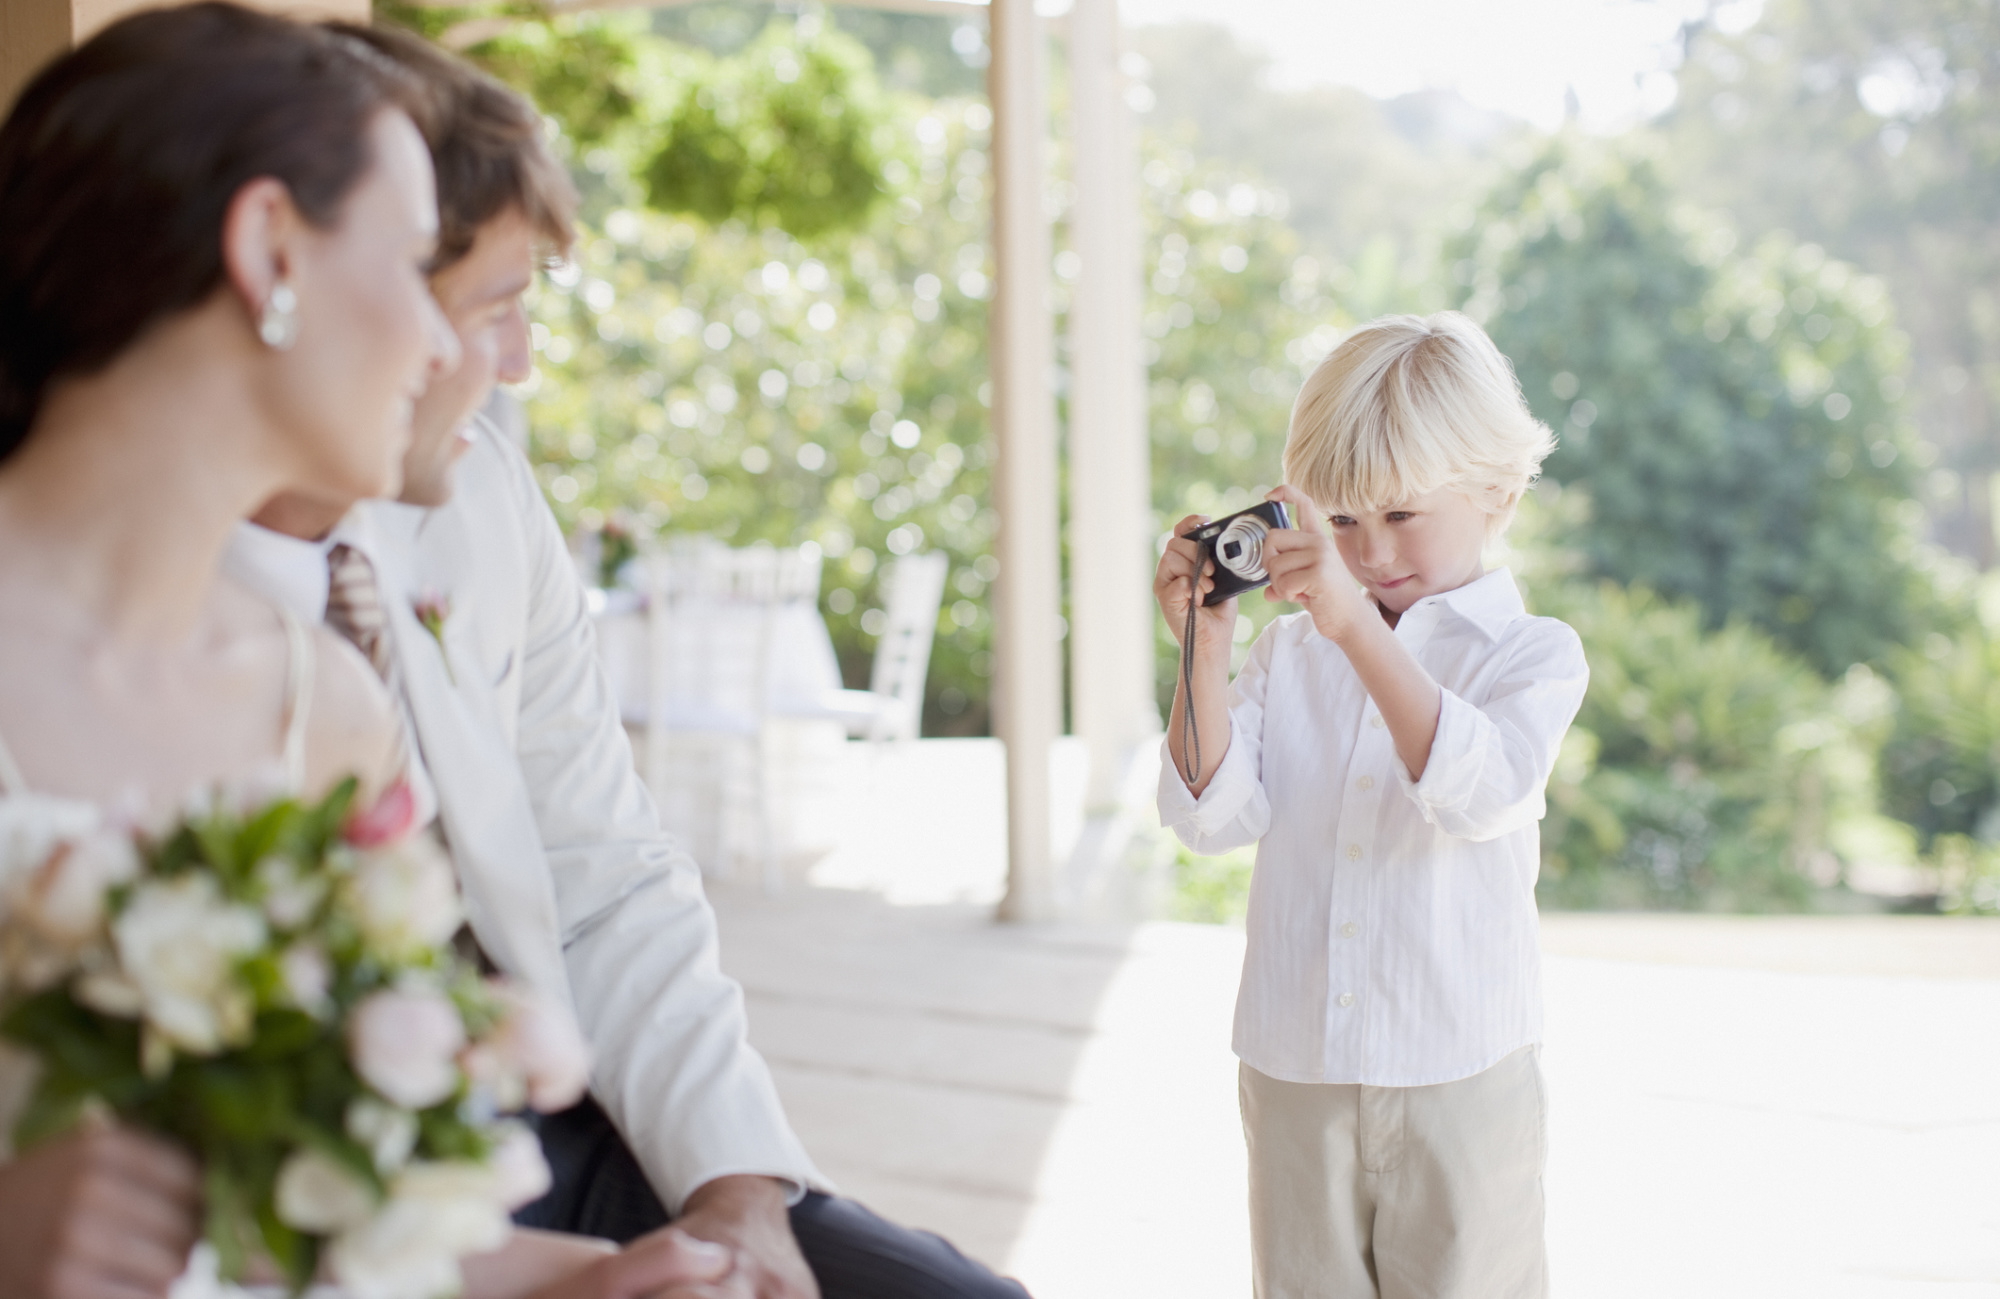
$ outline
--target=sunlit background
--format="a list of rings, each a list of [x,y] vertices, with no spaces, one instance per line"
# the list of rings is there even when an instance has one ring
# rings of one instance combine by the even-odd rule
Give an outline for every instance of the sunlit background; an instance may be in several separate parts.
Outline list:
[[[2000,394],[1996,16],[1961,0],[1485,4],[1131,0],[1124,73],[1139,132],[1156,521],[1241,507],[1275,481],[1289,403],[1303,375],[1352,324],[1382,312],[1460,307],[1486,323],[1562,443],[1506,554],[1538,605],[1587,627],[1597,679],[1554,786],[1542,891],[1549,904],[1769,909],[1992,909],[2000,829],[2000,705],[1992,691],[1994,397]],[[884,619],[880,572],[897,556],[936,549],[951,560],[923,713],[927,735],[987,734],[994,565],[985,337],[992,269],[984,14],[708,3],[510,23],[467,10],[394,10],[535,92],[554,119],[586,193],[586,238],[536,301],[538,372],[520,392],[549,498],[612,583],[632,550],[681,533],[816,547],[827,567],[820,603],[850,684],[861,684]],[[1056,327],[1079,263],[1069,249],[1061,13],[1052,18]],[[1187,913],[1226,916],[1240,906],[1248,860],[1180,863]],[[1253,599],[1239,629],[1245,644],[1273,611]],[[1158,628],[1163,701],[1175,647]]]

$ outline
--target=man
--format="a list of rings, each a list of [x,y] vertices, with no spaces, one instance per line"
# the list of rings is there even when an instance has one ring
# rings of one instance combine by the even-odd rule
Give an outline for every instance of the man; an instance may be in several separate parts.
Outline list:
[[[272,501],[236,538],[229,566],[242,581],[348,633],[402,698],[460,875],[472,936],[498,968],[574,1005],[596,1056],[591,1100],[541,1123],[556,1187],[520,1216],[529,1225],[631,1240],[671,1219],[684,1233],[731,1248],[758,1299],[897,1299],[920,1296],[1025,1297],[937,1237],[891,1225],[852,1202],[832,1197],[787,1123],[765,1064],[747,1044],[741,990],[718,970],[716,928],[694,863],[660,832],[596,656],[581,585],[525,458],[474,417],[496,382],[526,379],[533,363],[521,301],[540,259],[568,248],[575,196],[530,104],[489,78],[406,34],[352,30],[429,83],[437,103],[427,130],[437,166],[441,231],[432,289],[464,343],[461,367],[436,381],[418,405],[399,504],[292,496]]]

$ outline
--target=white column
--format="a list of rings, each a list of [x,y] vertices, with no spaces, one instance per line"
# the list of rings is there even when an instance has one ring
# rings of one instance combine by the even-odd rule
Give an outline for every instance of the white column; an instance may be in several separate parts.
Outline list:
[[[1120,71],[1121,37],[1116,0],[1075,0],[1068,24],[1073,106],[1075,199],[1070,232],[1080,263],[1069,317],[1070,359],[1068,423],[1071,710],[1074,730],[1088,742],[1091,776],[1088,810],[1108,811],[1117,803],[1118,783],[1136,746],[1155,742],[1161,725],[1154,693],[1154,607],[1150,594],[1153,557],[1145,366],[1141,355],[1142,269],[1136,138]]]
[[[989,87],[993,116],[994,234],[996,277],[989,339],[996,460],[992,476],[998,513],[994,717],[1007,754],[1009,880],[998,916],[1010,922],[1051,918],[1056,900],[1052,856],[1050,750],[1062,726],[1062,664],[1058,632],[1060,576],[1056,419],[1052,386],[1053,326],[1049,297],[1052,239],[1043,206],[1047,124],[1042,25],[1030,0],[992,0]]]

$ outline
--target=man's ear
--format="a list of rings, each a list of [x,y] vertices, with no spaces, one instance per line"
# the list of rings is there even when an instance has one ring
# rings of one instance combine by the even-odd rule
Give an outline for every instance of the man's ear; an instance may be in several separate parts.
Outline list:
[[[275,285],[293,278],[298,238],[305,225],[286,185],[275,178],[263,177],[250,181],[237,191],[225,214],[222,231],[222,258],[225,281],[242,304],[254,330]]]

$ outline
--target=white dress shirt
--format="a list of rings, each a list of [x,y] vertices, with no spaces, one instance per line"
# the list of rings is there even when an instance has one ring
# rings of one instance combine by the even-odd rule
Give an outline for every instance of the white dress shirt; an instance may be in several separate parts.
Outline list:
[[[324,623],[330,598],[329,554],[336,545],[348,544],[377,564],[375,537],[351,515],[320,540],[302,540],[247,521],[239,522],[221,561],[223,573],[258,595],[312,625]],[[438,796],[423,759],[406,701],[397,694],[395,702],[408,744],[404,745],[405,775],[415,801],[417,824],[432,824],[439,812]],[[382,508],[410,509],[383,501]],[[394,640],[393,624],[382,633]],[[394,593],[385,591],[378,593],[386,602]]]
[[[1231,687],[1229,750],[1198,801],[1168,754],[1157,800],[1163,821],[1194,851],[1212,855],[1259,840],[1249,902],[1247,952],[1235,1019],[1234,1050],[1250,1067],[1281,1081],[1410,1087],[1470,1077],[1541,1037],[1537,880],[1545,785],[1587,685],[1587,666],[1577,633],[1558,620],[1528,616],[1510,573],[1498,569],[1454,591],[1420,600],[1402,615],[1394,633],[1443,690],[1438,729],[1422,779],[1411,780],[1381,716],[1340,648],[1318,634],[1307,612],[1283,617],[1264,629]]]

